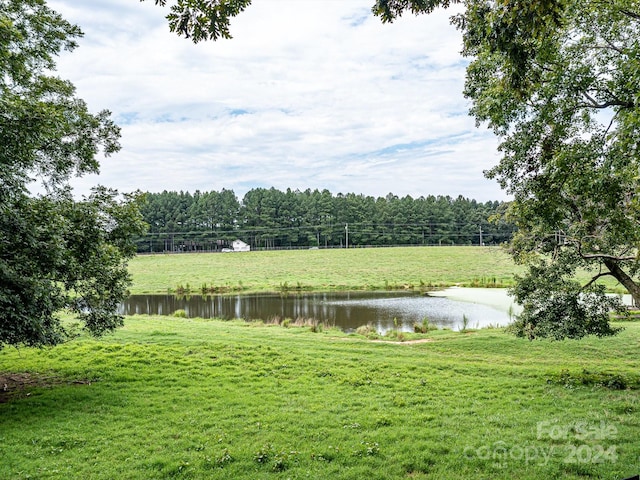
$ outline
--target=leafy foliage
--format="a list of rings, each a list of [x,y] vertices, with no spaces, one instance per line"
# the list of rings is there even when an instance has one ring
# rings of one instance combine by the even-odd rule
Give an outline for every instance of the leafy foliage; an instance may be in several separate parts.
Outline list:
[[[609,323],[611,309],[626,314],[626,309],[617,297],[605,295],[604,286],[593,284],[585,288],[566,274],[573,271],[570,263],[542,261],[531,266],[527,275],[517,278],[516,285],[512,290],[515,300],[524,307],[523,312],[509,328],[518,336],[532,340],[541,337],[547,337],[559,340],[566,338],[578,339],[588,334],[594,334],[601,337],[616,334],[621,329],[612,327]]]
[[[475,58],[469,67],[465,94],[473,100],[472,112],[478,121],[486,121],[503,140],[500,147],[504,158],[487,174],[516,198],[506,215],[519,227],[510,248],[516,260],[530,266],[529,274],[521,279],[515,295],[527,308],[519,324],[523,335],[578,338],[586,334],[607,335],[616,331],[608,327],[608,308],[614,306],[594,284],[603,276],[612,276],[628,290],[636,302],[640,301],[640,290],[634,278],[638,273],[637,248],[640,238],[640,216],[636,201],[638,173],[637,135],[638,59],[638,2],[620,0],[613,2],[562,2],[560,21],[548,12],[543,14],[548,20],[524,64],[517,68],[518,82],[509,81],[514,65],[509,51],[493,48],[491,42],[465,32],[465,53]],[[593,272],[592,280],[581,286],[570,280],[578,268]]]
[[[90,114],[83,100],[76,98],[72,83],[48,74],[55,66],[54,58],[62,50],[72,50],[82,32],[47,7],[43,0],[7,0],[0,3],[0,315],[0,345],[53,345],[65,339],[65,332],[56,314],[64,308],[74,311],[92,333],[100,334],[121,324],[123,318],[116,313],[118,304],[125,294],[128,282],[125,260],[135,253],[131,235],[143,231],[143,224],[137,208],[136,196],[119,197],[117,193],[100,187],[81,201],[75,201],[67,182],[72,176],[98,172],[97,154],[101,151],[108,156],[119,149],[119,129],[109,118],[109,111]],[[40,180],[46,193],[35,197],[28,192],[29,184],[35,179]]]
[[[195,43],[205,40],[216,40],[220,38],[228,39],[232,38],[229,30],[230,18],[236,16],[251,4],[251,0],[176,0],[175,4],[171,5],[170,12],[166,17],[169,22],[170,30],[191,39]],[[155,0],[155,4],[163,7],[167,4],[166,0]]]

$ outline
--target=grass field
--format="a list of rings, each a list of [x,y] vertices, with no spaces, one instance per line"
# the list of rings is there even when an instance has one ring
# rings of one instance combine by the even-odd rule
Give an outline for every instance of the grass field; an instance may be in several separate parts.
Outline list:
[[[188,286],[193,293],[198,293],[204,284],[209,289],[222,292],[231,291],[256,292],[295,289],[331,290],[336,289],[375,289],[429,286],[447,286],[455,284],[479,286],[508,286],[512,284],[514,274],[518,269],[507,254],[499,247],[400,247],[396,248],[376,248],[276,251],[267,251],[226,254],[147,255],[134,258],[129,265],[134,281],[132,293],[162,293]]]
[[[233,321],[138,316],[125,318],[125,327],[100,339],[81,337],[53,349],[0,349],[0,479],[451,479],[623,479],[640,471],[640,322],[624,322],[625,331],[613,338],[558,342],[522,340],[495,328],[464,333],[438,329],[424,334],[406,334],[406,342],[377,341],[331,329],[289,328]],[[135,292],[166,292],[188,283],[197,291],[201,284],[246,292],[284,289],[414,288],[429,285],[510,283],[515,266],[502,251],[490,248],[438,248],[369,249],[144,256],[131,262]]]
[[[429,342],[409,344],[381,343],[331,330],[314,333],[307,329],[161,317],[129,317],[124,328],[100,340],[81,338],[54,349],[0,351],[0,371],[31,380],[35,385],[5,396],[0,408],[0,479],[154,479],[177,478],[204,479],[463,479],[568,479],[587,478],[620,479],[640,472],[640,389],[639,371],[640,325],[631,322],[619,337],[558,343],[517,339],[498,330],[470,332],[435,331],[425,335]]]

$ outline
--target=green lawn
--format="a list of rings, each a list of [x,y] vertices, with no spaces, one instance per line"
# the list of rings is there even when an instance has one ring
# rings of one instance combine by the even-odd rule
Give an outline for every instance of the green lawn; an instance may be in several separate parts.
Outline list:
[[[346,289],[375,289],[429,286],[448,286],[453,284],[507,286],[512,284],[513,275],[518,269],[507,254],[499,247],[399,247],[395,248],[364,248],[317,250],[265,251],[242,253],[212,254],[150,255],[134,257],[129,266],[134,282],[132,293],[162,293],[189,285],[192,292],[199,292],[203,284],[224,291],[277,291],[294,288],[321,290]]]
[[[413,344],[381,343],[331,330],[314,333],[309,329],[161,317],[129,317],[124,328],[100,340],[82,338],[52,349],[0,350],[0,372],[30,373],[41,385],[7,395],[0,405],[0,479],[162,479],[167,478],[218,479],[391,479],[452,478],[518,479],[587,478],[620,479],[640,472],[640,403],[639,376],[640,323],[626,323],[626,330],[616,337],[567,342],[525,341],[493,329],[467,333],[435,331],[423,336],[433,341]]]
[[[125,318],[125,327],[101,339],[82,337],[53,349],[3,349],[0,358],[0,479],[187,479],[442,479],[475,478],[494,479],[589,478],[622,479],[640,471],[640,322],[624,322],[625,331],[613,338],[558,342],[520,340],[497,329],[461,333],[443,330],[404,335],[410,342],[376,341],[334,330],[311,331],[309,327],[288,328],[230,321],[138,316]],[[142,256],[131,261],[135,293],[163,293],[189,284],[196,294],[202,284],[224,291],[275,291],[291,288],[311,289],[412,288],[442,285],[511,284],[515,267],[505,253],[496,248],[432,247]]]

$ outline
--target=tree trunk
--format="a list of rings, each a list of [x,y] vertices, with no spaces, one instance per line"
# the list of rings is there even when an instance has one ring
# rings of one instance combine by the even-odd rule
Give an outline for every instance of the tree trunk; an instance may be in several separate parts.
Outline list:
[[[604,259],[603,261],[605,265],[611,273],[613,277],[617,279],[627,290],[632,296],[634,306],[640,306],[640,286],[625,272],[622,269],[616,261],[611,259]]]

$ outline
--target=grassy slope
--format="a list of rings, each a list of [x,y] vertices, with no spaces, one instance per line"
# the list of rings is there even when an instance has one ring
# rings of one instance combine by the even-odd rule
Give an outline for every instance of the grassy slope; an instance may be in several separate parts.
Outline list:
[[[174,289],[179,285],[189,285],[196,293],[203,284],[247,291],[278,291],[284,286],[309,288],[318,290],[376,288],[411,286],[418,287],[422,283],[429,285],[471,284],[482,279],[495,279],[499,284],[508,285],[512,282],[513,274],[517,269],[509,257],[500,248],[480,247],[402,247],[394,248],[275,251],[267,251],[231,254],[197,254],[140,256],[132,260],[129,267],[134,279],[132,293],[166,293],[168,289]]]
[[[633,376],[639,373],[640,324],[628,323],[626,331],[614,338],[555,343],[543,341],[529,343],[493,329],[465,334],[443,331],[430,333],[434,342],[409,345],[377,343],[333,331],[312,334],[309,329],[254,326],[232,322],[192,320],[161,317],[131,317],[120,331],[99,341],[83,338],[53,349],[0,351],[0,371],[47,373],[70,381],[90,379],[92,384],[65,383],[25,393],[0,406],[0,478],[112,479],[188,478],[253,479],[315,478],[320,479],[460,478],[523,479],[558,478],[622,478],[640,472],[640,390],[613,390],[591,386],[568,387],[547,381],[566,369],[577,376],[584,369]],[[618,432],[603,439],[580,439],[575,431],[555,440],[537,432],[537,423],[547,421],[563,426],[613,427]],[[591,462],[599,444],[618,457],[601,456],[602,463]],[[572,464],[569,443],[581,448],[581,461]],[[546,465],[541,451],[552,448],[554,453]]]

